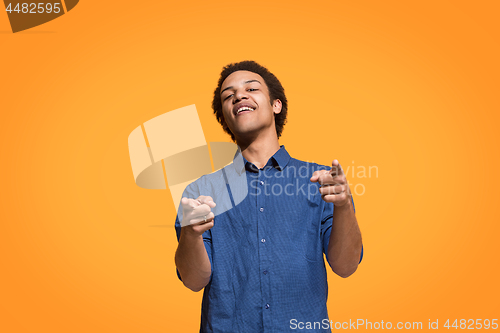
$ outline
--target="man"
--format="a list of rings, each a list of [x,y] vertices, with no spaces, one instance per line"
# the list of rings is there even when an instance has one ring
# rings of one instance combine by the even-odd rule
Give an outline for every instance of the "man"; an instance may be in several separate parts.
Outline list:
[[[283,88],[277,78],[265,68],[252,61],[244,61],[224,67],[215,92],[212,106],[217,119],[238,146],[234,162],[215,173],[203,176],[188,186],[184,192],[176,222],[176,229],[179,242],[175,257],[178,273],[185,286],[194,291],[204,290],[200,332],[289,332],[301,327],[299,323],[315,323],[308,332],[330,331],[326,304],[328,289],[323,253],[334,272],[343,278],[352,275],[362,258],[362,243],[353,203],[345,176],[337,160],[332,161],[332,168],[293,159],[278,141],[286,121],[287,103]],[[227,182],[231,179],[241,179],[245,175],[245,186],[235,187]],[[226,191],[214,185],[219,179],[224,179]],[[246,194],[241,200],[233,199],[244,189]],[[230,207],[221,210],[221,204]]]

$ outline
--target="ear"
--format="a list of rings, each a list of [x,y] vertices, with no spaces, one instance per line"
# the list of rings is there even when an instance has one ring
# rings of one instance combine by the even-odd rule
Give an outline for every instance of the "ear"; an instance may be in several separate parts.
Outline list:
[[[275,114],[279,114],[281,112],[282,106],[282,102],[278,99],[277,99],[273,101],[273,111]]]

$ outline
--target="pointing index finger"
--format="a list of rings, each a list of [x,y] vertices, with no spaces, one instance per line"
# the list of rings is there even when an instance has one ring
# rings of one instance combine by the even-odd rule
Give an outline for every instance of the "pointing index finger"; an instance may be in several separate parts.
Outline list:
[[[332,161],[332,168],[330,171],[332,177],[344,174],[339,162],[336,159]]]

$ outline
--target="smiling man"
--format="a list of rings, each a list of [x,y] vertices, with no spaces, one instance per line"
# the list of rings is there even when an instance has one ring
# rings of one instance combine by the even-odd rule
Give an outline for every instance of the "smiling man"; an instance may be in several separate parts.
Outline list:
[[[311,323],[308,332],[330,332],[326,302],[328,291],[324,254],[331,270],[343,278],[353,274],[362,258],[362,242],[353,204],[346,178],[337,160],[333,160],[331,167],[302,161],[292,158],[278,140],[285,124],[288,106],[283,87],[277,78],[264,67],[252,61],[244,61],[226,66],[221,73],[212,104],[216,118],[238,147],[233,163],[215,173],[201,177],[186,188],[177,214],[176,229],[179,242],[175,257],[178,273],[185,286],[194,291],[204,289],[200,332],[295,332],[301,323]],[[228,179],[244,176],[247,193],[243,200],[235,200],[238,191],[227,183]],[[225,179],[227,191],[214,190],[213,182],[217,179]],[[230,201],[230,209],[221,209],[226,194]]]

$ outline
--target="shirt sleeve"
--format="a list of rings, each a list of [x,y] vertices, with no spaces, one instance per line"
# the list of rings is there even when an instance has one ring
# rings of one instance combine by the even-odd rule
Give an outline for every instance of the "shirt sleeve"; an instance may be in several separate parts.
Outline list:
[[[212,251],[212,240],[211,229],[205,231],[202,236],[207,254],[209,258],[211,267],[211,271],[213,272]],[[200,194],[198,189],[193,182],[187,186],[182,195],[182,197],[186,197],[192,199],[196,199]],[[175,222],[175,226],[177,241],[179,241],[181,232],[181,222],[183,217],[182,206],[179,201],[179,204]],[[178,270],[176,269],[177,274],[178,278],[182,281],[181,277]]]
[[[328,247],[331,233],[331,229],[333,221],[333,212],[334,208],[333,203],[325,203],[322,215],[322,220],[321,222],[322,226],[322,230],[323,250],[328,261],[329,261],[328,256]],[[362,246],[361,253],[359,263],[361,263],[363,256],[363,244]],[[355,207],[352,195],[351,197],[352,203],[354,211],[355,213]]]

